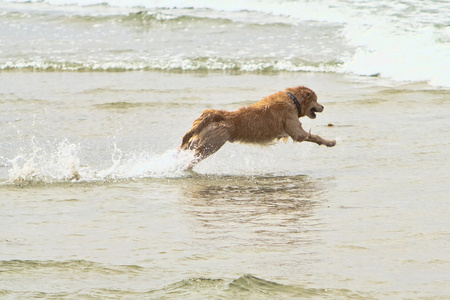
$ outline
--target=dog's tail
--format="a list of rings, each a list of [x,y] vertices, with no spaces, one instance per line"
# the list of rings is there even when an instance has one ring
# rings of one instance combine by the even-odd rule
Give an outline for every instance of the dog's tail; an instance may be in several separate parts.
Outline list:
[[[220,110],[209,109],[204,111],[200,117],[195,120],[191,129],[183,136],[182,141],[180,148],[181,149],[185,150],[189,148],[189,143],[192,137],[199,134],[205,127],[214,122],[219,122],[225,119],[223,115]]]

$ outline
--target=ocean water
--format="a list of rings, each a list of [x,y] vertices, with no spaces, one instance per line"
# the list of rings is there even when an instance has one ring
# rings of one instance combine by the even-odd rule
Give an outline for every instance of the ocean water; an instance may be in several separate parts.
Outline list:
[[[0,1],[0,298],[11,299],[346,299],[450,299],[449,163],[450,134],[450,4],[446,1],[150,1]],[[280,142],[266,147],[227,143],[221,150],[195,167],[193,172],[185,172],[193,153],[177,151],[181,138],[204,109],[213,108],[234,110],[283,89],[301,84],[313,89],[326,110],[314,120],[300,119],[305,129],[338,142],[332,149],[306,143]]]

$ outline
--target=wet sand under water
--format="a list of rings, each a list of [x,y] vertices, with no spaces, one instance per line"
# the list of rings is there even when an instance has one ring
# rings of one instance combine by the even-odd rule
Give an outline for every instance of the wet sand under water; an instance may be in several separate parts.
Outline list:
[[[55,297],[230,298],[238,296],[249,298],[313,297],[318,299],[417,298],[444,299],[450,294],[449,215],[448,200],[450,127],[450,92],[418,83],[394,83],[377,78],[345,75],[300,73],[255,74],[131,72],[115,73],[54,73],[0,72],[0,79],[0,183],[0,294],[10,298]],[[184,173],[179,166],[180,159],[173,154],[183,135],[202,111],[209,108],[236,109],[290,86],[305,85],[315,90],[326,110],[314,120],[301,120],[305,128],[326,138],[337,139],[337,146],[331,149],[310,144],[278,143],[269,147],[229,144],[195,168],[195,173]],[[80,174],[80,181],[70,180],[74,170]]]

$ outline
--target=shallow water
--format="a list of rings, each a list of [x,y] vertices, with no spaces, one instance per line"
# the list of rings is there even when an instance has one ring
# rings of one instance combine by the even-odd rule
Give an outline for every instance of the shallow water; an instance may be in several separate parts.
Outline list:
[[[2,89],[1,113],[2,129],[1,208],[1,269],[2,293],[10,298],[55,297],[233,298],[300,297],[353,299],[411,297],[445,298],[449,294],[448,211],[446,204],[449,178],[447,154],[449,143],[449,91],[430,88],[423,84],[394,84],[377,79],[328,74],[230,75],[213,73],[175,74],[146,72],[116,73],[44,73],[2,72],[0,80],[7,83]],[[181,171],[186,157],[178,157],[175,150],[183,134],[203,109],[211,107],[234,109],[270,94],[270,87],[292,86],[299,82],[314,89],[326,110],[315,120],[304,120],[304,127],[327,138],[337,138],[337,147],[329,148],[303,143],[279,143],[265,147],[229,144],[196,167],[194,174]],[[80,175],[80,181],[71,178],[75,169]]]
[[[187,8],[175,1],[172,9],[114,4],[82,7],[55,0],[37,3],[1,3],[0,104],[0,296],[6,299],[42,298],[89,299],[121,298],[128,299],[253,299],[294,298],[331,299],[448,299],[450,294],[449,211],[447,203],[449,188],[450,92],[446,86],[446,30],[446,3],[433,1],[440,9],[428,10],[422,2],[372,4],[361,0],[358,5],[340,1],[319,2],[260,2],[259,10],[248,7],[224,7],[222,1]],[[281,90],[302,84],[314,90],[325,109],[315,120],[301,119],[305,129],[338,142],[332,149],[306,143],[281,142],[265,147],[227,143],[221,150],[195,167],[193,172],[184,171],[193,153],[177,153],[181,138],[204,109],[213,108],[233,110]],[[409,36],[430,38],[429,49],[398,38],[400,53],[374,42],[374,37],[392,39]],[[439,68],[428,68],[412,61],[423,52],[436,54],[426,60],[439,63]],[[386,64],[409,46],[413,51],[394,64]],[[374,19],[352,18],[369,10]],[[407,70],[419,67],[422,78]],[[283,40],[282,47],[270,38],[276,36]],[[315,12],[320,5],[319,13],[306,16],[301,11]],[[281,8],[292,8],[288,17]]]

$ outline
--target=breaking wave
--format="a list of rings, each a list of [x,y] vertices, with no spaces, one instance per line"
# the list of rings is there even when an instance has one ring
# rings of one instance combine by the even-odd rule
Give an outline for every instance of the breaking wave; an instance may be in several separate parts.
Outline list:
[[[448,18],[450,6],[447,2],[438,0],[397,2],[385,0],[374,2],[368,1],[274,1],[270,0],[232,1],[183,1],[179,0],[142,2],[138,0],[130,1],[111,0],[107,2],[96,0],[47,0],[43,1],[4,1],[0,3],[16,2],[13,7],[2,4],[8,9],[0,14],[0,22],[13,25],[5,27],[5,37],[0,56],[0,70],[63,71],[144,71],[148,70],[185,71],[288,72],[331,72],[383,77],[398,81],[422,81],[434,86],[450,87],[448,72],[450,59],[450,28]],[[46,38],[40,39],[25,29],[33,27],[19,27],[27,20],[33,20],[34,30]],[[53,30],[53,27],[68,28],[72,39],[65,43],[66,31]],[[21,42],[10,46],[9,41],[15,39]],[[14,26],[23,30],[15,31]],[[24,36],[17,37],[18,32]]]
[[[271,59],[253,59],[247,60],[223,59],[207,57],[191,58],[171,58],[151,59],[143,61],[105,61],[101,62],[97,61],[52,61],[41,57],[24,59],[10,60],[0,63],[0,70],[19,70],[42,71],[68,71],[91,72],[114,72],[137,71],[226,71],[253,72],[280,72],[284,71],[291,72],[339,72],[341,69],[341,63],[335,61],[314,63],[298,59],[289,59],[285,60]]]

